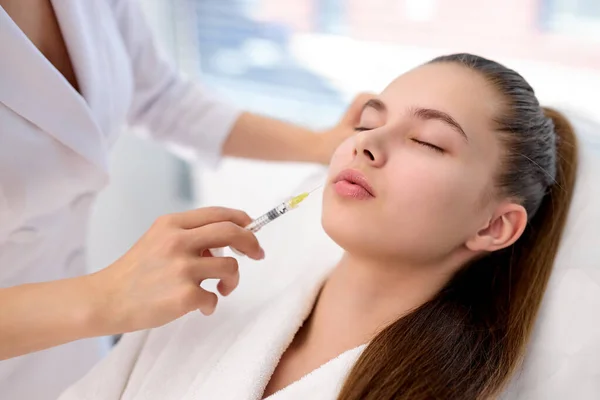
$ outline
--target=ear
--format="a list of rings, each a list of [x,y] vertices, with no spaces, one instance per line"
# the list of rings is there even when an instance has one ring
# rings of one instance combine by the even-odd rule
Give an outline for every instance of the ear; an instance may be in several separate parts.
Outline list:
[[[490,252],[502,249],[511,246],[519,239],[526,227],[527,221],[527,213],[523,206],[515,203],[506,203],[499,206],[486,225],[479,230],[476,235],[466,242],[466,246],[469,250],[479,252]]]

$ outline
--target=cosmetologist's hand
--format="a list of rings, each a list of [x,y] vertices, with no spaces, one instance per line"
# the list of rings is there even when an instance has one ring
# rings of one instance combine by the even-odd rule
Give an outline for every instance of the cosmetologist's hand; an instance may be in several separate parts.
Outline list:
[[[254,260],[263,259],[265,254],[253,233],[242,228],[252,221],[246,213],[235,210],[215,207],[199,209],[160,217],[136,244],[122,257],[107,268],[89,276],[90,284],[99,312],[99,322],[108,334],[121,333],[160,326],[197,309],[207,316],[213,313],[218,301],[217,295],[200,287],[200,283],[206,279],[220,279],[216,289],[224,296],[229,294],[238,286],[239,276],[237,260],[230,257],[201,257],[209,249],[232,246]]]

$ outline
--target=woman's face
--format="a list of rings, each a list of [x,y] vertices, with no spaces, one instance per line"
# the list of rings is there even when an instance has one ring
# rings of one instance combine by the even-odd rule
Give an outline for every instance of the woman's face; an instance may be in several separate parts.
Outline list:
[[[375,99],[366,104],[361,116],[357,134],[340,145],[331,160],[328,181],[324,192],[323,225],[327,233],[344,249],[362,256],[405,261],[425,265],[438,263],[464,247],[466,242],[488,223],[496,205],[493,194],[494,177],[499,166],[501,148],[492,124],[493,117],[501,105],[501,99],[483,77],[463,66],[446,63],[426,65],[413,70],[396,79]]]

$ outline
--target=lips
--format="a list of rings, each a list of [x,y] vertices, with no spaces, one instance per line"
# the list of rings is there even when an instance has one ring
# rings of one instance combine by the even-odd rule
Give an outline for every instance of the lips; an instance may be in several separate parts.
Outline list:
[[[348,169],[341,172],[333,181],[336,192],[343,197],[347,197],[360,200],[364,200],[375,197],[374,191],[364,174],[357,170]]]

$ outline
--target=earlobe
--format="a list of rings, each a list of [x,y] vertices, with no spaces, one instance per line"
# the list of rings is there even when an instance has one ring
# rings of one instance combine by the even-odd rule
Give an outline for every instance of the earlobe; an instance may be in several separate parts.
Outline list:
[[[502,249],[510,246],[516,242],[521,236],[527,224],[527,211],[520,205],[512,203],[500,207],[487,225],[478,231],[477,234],[466,242],[466,246],[469,250],[477,252],[490,252]]]
[[[483,227],[471,238],[465,243],[466,247],[470,250],[474,252],[481,252],[486,251],[492,243],[492,236],[488,233],[491,229],[492,221],[488,222],[487,226]]]

